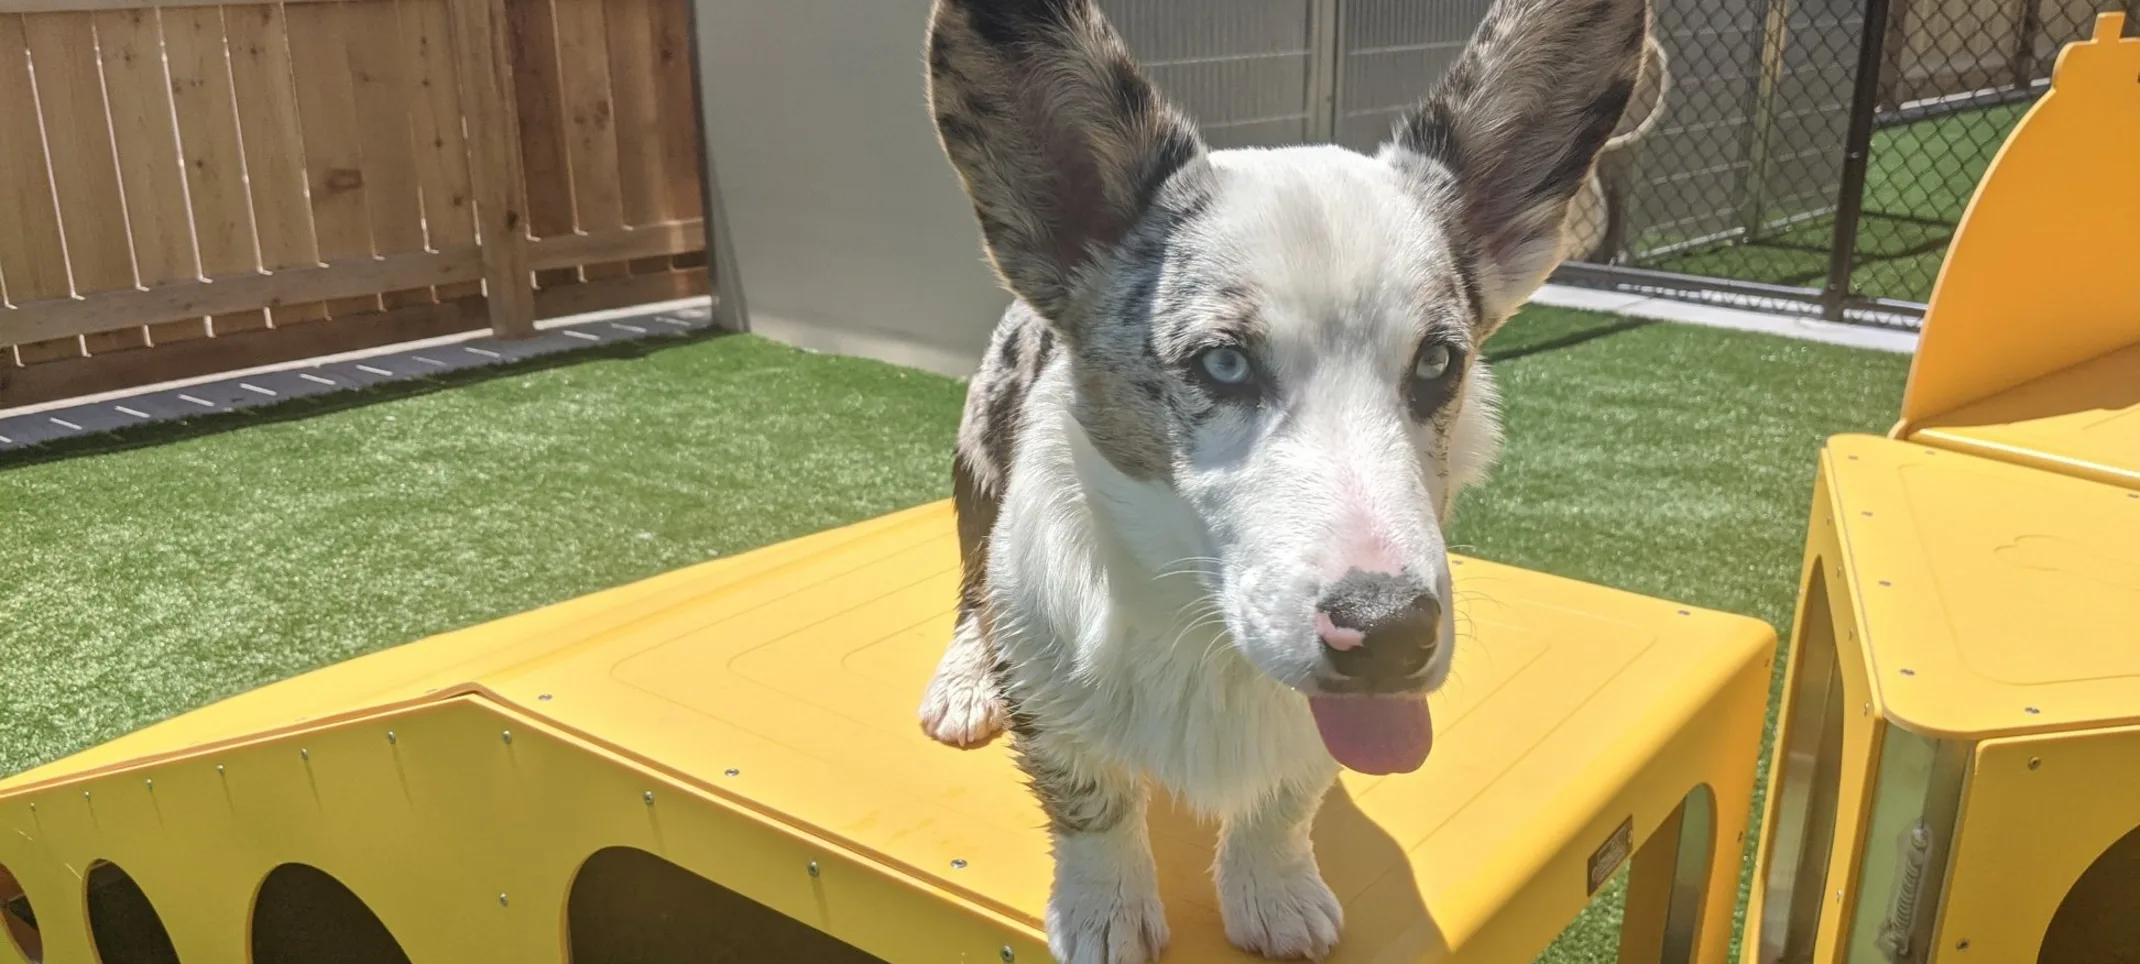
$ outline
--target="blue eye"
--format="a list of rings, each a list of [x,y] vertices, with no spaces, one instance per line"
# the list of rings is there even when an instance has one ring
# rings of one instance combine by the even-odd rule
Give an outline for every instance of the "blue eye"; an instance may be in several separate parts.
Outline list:
[[[1454,362],[1453,354],[1449,348],[1443,345],[1436,344],[1427,346],[1420,352],[1413,376],[1421,381],[1432,381],[1440,378],[1448,372]]]
[[[1221,385],[1234,386],[1242,385],[1250,379],[1252,372],[1250,363],[1246,355],[1238,349],[1229,347],[1217,347],[1204,352],[1199,359],[1199,364],[1208,376]]]

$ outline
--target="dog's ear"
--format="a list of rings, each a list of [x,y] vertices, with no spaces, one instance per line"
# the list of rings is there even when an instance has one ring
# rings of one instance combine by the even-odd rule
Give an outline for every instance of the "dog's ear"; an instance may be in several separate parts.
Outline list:
[[[1646,0],[1497,0],[1461,55],[1427,99],[1401,119],[1382,156],[1417,175],[1438,200],[1453,206],[1457,243],[1469,259],[1488,325],[1496,325],[1534,292],[1562,257],[1562,228],[1571,202],[1624,113],[1641,67],[1650,18]]]
[[[1202,155],[1205,149],[1193,126],[1167,104],[1132,62],[1126,48],[1092,0],[935,0],[928,40],[928,96],[940,140],[974,205],[990,258],[1007,286],[1058,327],[1065,324],[1081,278],[1132,228],[1169,176]]]

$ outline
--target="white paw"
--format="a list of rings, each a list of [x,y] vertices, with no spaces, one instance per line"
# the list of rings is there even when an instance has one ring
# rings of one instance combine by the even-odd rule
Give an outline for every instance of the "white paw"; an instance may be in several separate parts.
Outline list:
[[[1229,940],[1239,948],[1267,958],[1321,960],[1338,944],[1343,924],[1342,907],[1322,879],[1311,857],[1305,860],[1263,863],[1224,868],[1218,881],[1225,929]]]
[[[992,668],[993,654],[985,640],[973,635],[974,629],[962,625],[951,641],[927,687],[920,711],[921,727],[930,738],[953,747],[968,749],[984,746],[1007,728],[1008,718]]]
[[[1046,934],[1053,957],[1062,964],[1144,964],[1157,960],[1168,945],[1169,931],[1156,889],[1150,882],[1121,884],[1113,887],[1064,886],[1059,882],[1049,901],[1046,916]]]

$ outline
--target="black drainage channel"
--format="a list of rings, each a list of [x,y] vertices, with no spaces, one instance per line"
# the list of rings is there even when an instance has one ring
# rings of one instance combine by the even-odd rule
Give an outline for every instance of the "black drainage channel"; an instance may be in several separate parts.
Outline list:
[[[387,353],[364,358],[249,375],[0,418],[0,451],[22,449],[58,440],[91,436],[116,430],[272,405],[290,399],[356,389],[387,382],[415,380],[453,371],[505,364],[607,344],[685,335],[710,329],[713,324],[710,308],[694,306],[546,328],[533,338],[510,340],[482,336],[455,343]]]

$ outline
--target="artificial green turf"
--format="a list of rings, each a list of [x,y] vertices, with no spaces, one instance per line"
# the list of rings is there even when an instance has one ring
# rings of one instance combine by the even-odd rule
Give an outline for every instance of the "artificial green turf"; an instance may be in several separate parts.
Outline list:
[[[0,773],[13,772],[233,693],[340,659],[948,495],[948,456],[964,388],[957,382],[875,363],[807,354],[745,335],[589,356],[414,389],[394,388],[136,435],[117,448],[103,444],[0,460],[0,667]],[[1532,307],[1490,344],[1506,398],[1507,452],[1496,475],[1462,502],[1451,539],[1470,554],[1789,624],[1816,448],[1829,433],[1885,429],[1903,384],[1905,358],[1768,337]],[[1617,882],[1542,959],[1558,964],[1612,960],[1619,911]]]
[[[1853,291],[1861,295],[1919,302],[1928,301],[1952,233],[1993,156],[2030,105],[2017,103],[1952,113],[1875,130],[1869,152],[1863,205],[1852,274]],[[1700,248],[1645,263],[1645,267],[1696,275],[1814,288],[1825,285],[1836,222],[1826,215],[1747,241]]]

